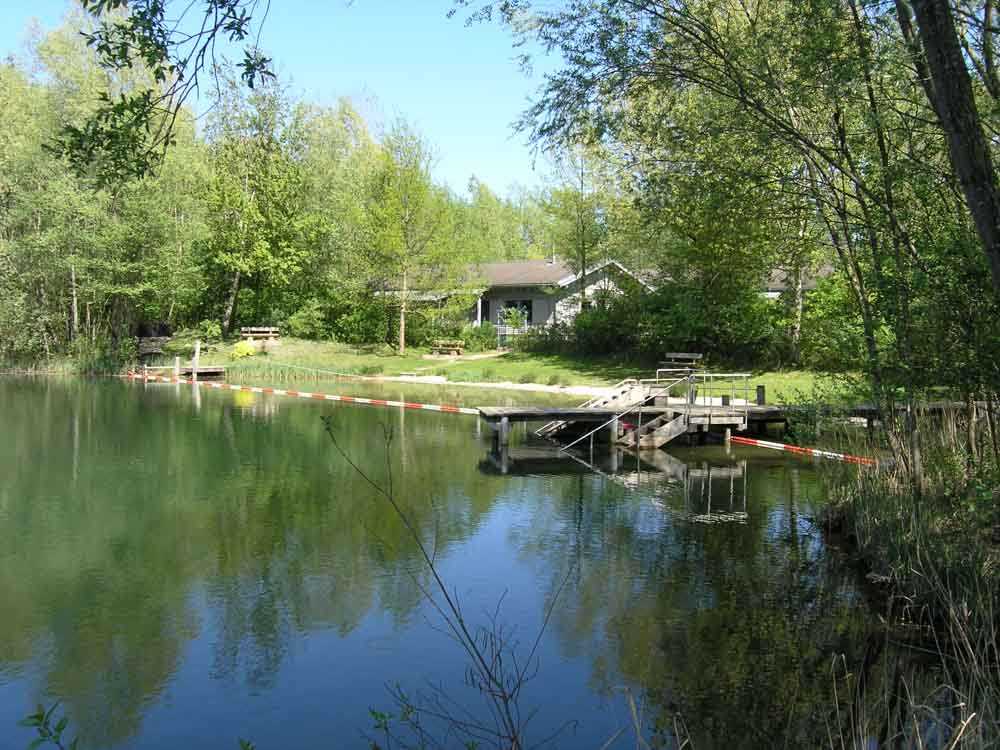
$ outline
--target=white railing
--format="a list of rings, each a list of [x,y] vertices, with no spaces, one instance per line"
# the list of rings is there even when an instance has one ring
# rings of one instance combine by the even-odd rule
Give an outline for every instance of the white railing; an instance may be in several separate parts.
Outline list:
[[[611,393],[606,395],[594,396],[581,404],[576,408],[592,408],[605,405],[625,394],[640,385],[640,381],[634,378],[626,378],[610,387]],[[548,423],[539,428],[535,434],[540,436],[548,434],[557,429],[566,423],[565,421],[556,420]]]
[[[561,447],[559,451],[565,451],[587,438],[592,436],[601,430],[616,422],[623,416],[643,407],[648,401],[652,400],[661,395],[665,392],[669,394],[670,388],[682,382],[688,381],[690,390],[690,383],[689,376],[685,376],[670,382],[664,385],[644,396],[640,402],[617,414],[589,432],[566,445]]]

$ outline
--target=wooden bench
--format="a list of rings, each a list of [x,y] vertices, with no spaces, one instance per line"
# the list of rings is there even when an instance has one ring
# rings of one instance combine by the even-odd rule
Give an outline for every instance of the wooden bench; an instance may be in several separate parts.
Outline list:
[[[660,365],[665,368],[681,368],[694,369],[700,362],[703,357],[702,353],[689,353],[672,352],[664,354],[665,359]]]
[[[432,353],[436,354],[451,355],[456,355],[461,356],[464,350],[464,340],[445,340],[439,339],[432,342]]]
[[[255,340],[272,341],[277,341],[280,337],[280,329],[277,327],[241,327],[240,332],[241,337],[246,340],[252,342]]]

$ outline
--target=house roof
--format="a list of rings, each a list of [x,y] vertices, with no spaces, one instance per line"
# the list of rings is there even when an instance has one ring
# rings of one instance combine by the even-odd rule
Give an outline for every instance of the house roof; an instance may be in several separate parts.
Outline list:
[[[568,276],[575,276],[573,270],[563,262],[548,260],[526,260],[511,262],[487,263],[479,265],[476,269],[486,282],[488,286],[514,286],[557,285]]]
[[[775,269],[770,273],[766,283],[766,292],[782,292],[789,288],[791,281],[790,275],[786,270],[780,269]],[[807,272],[803,274],[802,283],[802,287],[804,291],[810,291],[815,289],[819,279],[832,275],[835,271],[834,267],[829,264],[825,264],[816,271],[812,273]]]
[[[479,264],[475,269],[486,282],[487,287],[551,286],[566,287],[578,280],[579,274],[566,263],[556,260],[527,260],[521,261]],[[618,262],[613,260],[606,260],[586,270],[585,276],[609,268],[631,277],[648,288],[653,288]]]

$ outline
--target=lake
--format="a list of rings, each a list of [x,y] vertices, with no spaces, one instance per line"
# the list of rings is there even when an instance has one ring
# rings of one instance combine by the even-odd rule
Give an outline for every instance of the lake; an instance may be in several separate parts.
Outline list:
[[[549,613],[519,705],[536,742],[558,730],[553,747],[599,747],[635,747],[629,699],[638,707],[646,737],[670,747],[674,726],[683,726],[697,747],[768,748],[790,736],[789,747],[824,743],[833,704],[832,658],[839,653],[855,665],[866,642],[868,615],[855,578],[812,521],[824,499],[815,465],[783,454],[711,446],[673,449],[645,458],[598,449],[569,459],[518,427],[507,459],[491,456],[488,429],[474,417],[105,380],[6,378],[0,389],[0,748],[25,748],[34,735],[16,724],[40,702],[60,701],[83,748],[217,750],[246,737],[259,749],[368,747],[377,711],[397,713],[392,690],[428,696],[436,684],[474,717],[484,717],[481,695],[465,683],[467,660],[419,589],[432,584],[411,534],[369,480],[392,491],[435,556],[443,580],[458,597],[469,623],[502,627],[525,659]],[[406,400],[463,399],[467,405],[541,402],[528,394],[406,388]],[[340,383],[303,389],[402,399],[400,387]],[[368,479],[351,466],[323,429],[328,415],[338,444]]]

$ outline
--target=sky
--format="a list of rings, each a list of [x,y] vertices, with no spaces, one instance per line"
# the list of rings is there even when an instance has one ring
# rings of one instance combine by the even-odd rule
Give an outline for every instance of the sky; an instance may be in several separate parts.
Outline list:
[[[401,116],[426,137],[436,153],[435,178],[463,194],[472,175],[503,195],[516,185],[532,188],[544,183],[547,171],[542,159],[535,160],[523,134],[515,133],[513,125],[541,84],[544,71],[553,67],[550,59],[536,54],[533,74],[525,74],[518,65],[508,32],[495,23],[467,26],[461,14],[447,18],[451,0],[274,0],[261,32],[261,47],[274,61],[275,69],[296,95],[319,104],[333,104],[341,96],[350,96],[372,125],[388,124]],[[59,25],[70,4],[65,0],[0,0],[0,59],[23,53],[27,27],[34,19],[46,30]]]

